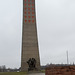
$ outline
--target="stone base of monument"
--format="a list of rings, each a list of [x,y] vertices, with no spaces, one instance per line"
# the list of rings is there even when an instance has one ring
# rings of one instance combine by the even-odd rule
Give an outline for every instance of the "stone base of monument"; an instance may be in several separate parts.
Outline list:
[[[28,72],[28,74],[32,74],[41,73],[41,71],[32,71]]]
[[[37,69],[29,71],[27,72],[29,73],[41,73],[41,70],[35,70]]]

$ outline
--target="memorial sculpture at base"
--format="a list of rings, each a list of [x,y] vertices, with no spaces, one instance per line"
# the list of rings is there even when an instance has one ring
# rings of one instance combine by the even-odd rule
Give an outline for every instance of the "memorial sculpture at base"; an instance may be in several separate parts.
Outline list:
[[[34,58],[30,58],[27,62],[29,67],[28,70],[29,71],[36,70],[36,60]]]

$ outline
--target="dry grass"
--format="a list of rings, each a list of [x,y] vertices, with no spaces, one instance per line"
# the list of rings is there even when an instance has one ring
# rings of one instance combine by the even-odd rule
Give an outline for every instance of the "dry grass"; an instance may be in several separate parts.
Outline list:
[[[25,72],[1,72],[0,75],[29,75]]]

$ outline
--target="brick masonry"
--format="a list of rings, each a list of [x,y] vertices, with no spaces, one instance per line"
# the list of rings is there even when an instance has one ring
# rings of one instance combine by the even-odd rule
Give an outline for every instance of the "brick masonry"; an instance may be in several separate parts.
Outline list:
[[[75,75],[75,66],[63,66],[61,67],[57,66],[59,67],[53,66],[55,67],[47,67],[45,73],[45,75]]]
[[[22,50],[21,63],[21,71],[28,71],[28,66],[27,62],[29,59],[30,58],[35,58],[36,62],[36,66],[37,70],[40,70],[40,65],[39,52],[38,45],[37,34],[36,21],[35,7],[35,0],[23,0],[23,27],[22,40]]]

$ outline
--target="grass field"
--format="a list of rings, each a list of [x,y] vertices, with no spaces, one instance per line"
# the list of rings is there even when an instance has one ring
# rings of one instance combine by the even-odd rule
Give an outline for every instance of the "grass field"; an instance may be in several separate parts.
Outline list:
[[[1,72],[0,75],[29,75],[27,73],[23,72]]]
[[[0,72],[0,75],[29,75],[25,72]],[[45,73],[45,70],[42,70],[41,73]]]
[[[41,70],[42,73],[45,73],[45,70]]]

